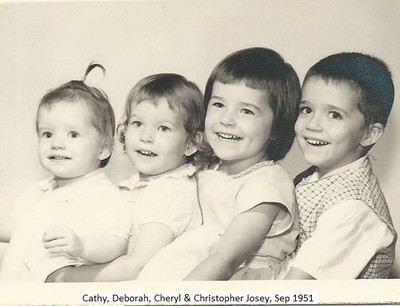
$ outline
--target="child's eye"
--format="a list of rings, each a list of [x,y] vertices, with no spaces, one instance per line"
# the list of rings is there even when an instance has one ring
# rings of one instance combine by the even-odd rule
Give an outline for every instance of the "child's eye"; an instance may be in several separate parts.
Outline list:
[[[160,131],[165,132],[171,131],[171,129],[169,127],[165,126],[160,126],[159,129]]]
[[[77,138],[79,135],[79,133],[75,131],[71,131],[70,133],[69,131],[69,136],[72,138]]]
[[[48,132],[42,132],[41,135],[42,138],[51,138],[52,137],[52,133]]]
[[[219,102],[216,102],[212,103],[212,106],[218,108],[222,108],[224,106],[223,103]]]
[[[248,115],[254,115],[255,114],[252,110],[244,108],[244,109],[241,110],[242,113]]]
[[[330,111],[332,112],[329,112],[328,116],[329,118],[338,120],[342,119],[342,115],[338,112],[334,111]]]
[[[131,121],[129,124],[129,125],[137,128],[138,127],[142,126],[142,123],[139,121]]]
[[[311,108],[307,106],[301,106],[299,109],[299,113],[302,114],[308,114],[312,112]]]

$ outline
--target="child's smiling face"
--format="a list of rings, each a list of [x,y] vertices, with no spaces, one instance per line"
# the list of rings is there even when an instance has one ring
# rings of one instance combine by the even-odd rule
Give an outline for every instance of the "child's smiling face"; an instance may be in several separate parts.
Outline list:
[[[99,168],[100,158],[103,158],[102,138],[91,122],[90,113],[84,102],[65,102],[61,101],[49,107],[41,107],[38,114],[39,159],[43,167],[54,175],[58,181],[60,186],[89,173]]]
[[[360,144],[367,134],[366,122],[364,116],[358,108],[359,94],[348,84],[343,82],[335,83],[331,81],[328,82],[318,77],[312,77],[306,81],[303,88],[302,95],[302,101],[300,105],[300,113],[295,125],[296,137],[307,162],[318,167],[321,176],[327,173],[352,162],[361,157],[363,153],[363,149]]]
[[[161,174],[177,168],[185,163],[185,155],[189,150],[189,136],[184,127],[184,120],[183,116],[179,111],[170,109],[169,105],[166,99],[160,99],[156,104],[148,99],[132,105],[132,112],[128,124],[125,136],[125,147],[127,155],[139,172],[141,178]]]
[[[205,137],[217,156],[220,158],[224,171],[230,174],[236,174],[264,159],[266,144],[270,136],[273,119],[273,112],[270,106],[266,101],[266,95],[265,91],[250,88],[242,83],[228,84],[224,84],[216,81],[213,86],[212,94],[208,105],[205,123]]]

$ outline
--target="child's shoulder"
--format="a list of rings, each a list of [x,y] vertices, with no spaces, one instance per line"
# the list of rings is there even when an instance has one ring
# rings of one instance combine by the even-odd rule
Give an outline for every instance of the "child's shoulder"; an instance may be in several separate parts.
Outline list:
[[[197,167],[191,164],[184,164],[184,165],[174,170],[167,173],[161,175],[156,178],[151,180],[148,184],[150,186],[157,186],[161,187],[164,186],[183,186],[190,185],[195,183],[195,175],[197,171]]]
[[[50,179],[44,179],[46,180],[34,181],[26,182],[22,184],[21,183],[20,189],[14,200],[17,206],[23,205],[25,206],[29,204],[27,203],[34,203],[34,202],[39,200],[43,194],[48,188]]]
[[[288,184],[293,185],[292,178],[290,174],[284,166],[278,162],[267,162],[261,163],[254,170],[249,172],[249,176],[254,180],[260,180],[270,184]]]
[[[116,202],[120,198],[120,194],[118,186],[103,172],[101,171],[87,181],[76,189],[77,193],[79,191],[83,196],[87,196],[91,198],[107,199],[114,198]],[[73,190],[70,191],[73,192]]]
[[[141,181],[139,176],[137,173],[133,174],[128,178],[118,184],[121,190],[132,190],[145,188],[147,192],[152,191],[159,190],[161,193],[165,190],[176,190],[183,189],[187,187],[196,183],[195,176],[197,169],[195,166],[188,164],[170,172],[151,178],[146,181]]]
[[[292,181],[290,174],[284,166],[278,162],[274,161],[267,161],[258,163],[244,171],[237,176],[241,176],[256,177],[265,180],[269,180],[273,181],[280,180],[284,181],[288,180]]]
[[[40,180],[32,181],[25,183],[22,187],[21,185],[21,190],[20,195],[27,195],[31,194],[42,193],[48,190],[50,190],[54,188],[57,184],[54,178],[46,178]]]
[[[315,166],[311,166],[297,175],[294,179],[294,184],[297,185],[306,179],[306,182],[313,182],[322,181],[325,185],[334,182],[338,188],[340,185],[347,186],[351,181],[353,185],[354,184],[363,184],[367,181],[377,181],[377,177],[373,174],[371,162],[368,155],[357,160],[338,169],[334,170],[327,174],[326,174],[319,179],[317,171],[319,169]]]
[[[181,194],[191,192],[194,187],[196,187],[196,180],[194,172],[189,175],[188,173],[181,173],[177,175],[165,176],[155,180],[151,182],[146,186],[147,192],[156,192],[160,194]]]
[[[293,185],[292,179],[288,171],[280,163],[273,161],[265,161],[256,164],[249,168],[237,174],[233,175],[229,175],[222,172],[218,168],[210,169],[205,169],[199,172],[198,175],[200,181],[205,181],[210,182],[206,184],[212,184],[213,181],[218,181],[237,184],[245,184],[248,182],[258,181],[264,184],[274,184],[278,183]]]
[[[118,190],[117,185],[112,182],[111,178],[102,171],[99,172],[95,174],[91,179],[87,181],[87,185],[94,188],[99,189],[102,187],[108,188],[105,190],[110,190],[108,189],[114,190]]]

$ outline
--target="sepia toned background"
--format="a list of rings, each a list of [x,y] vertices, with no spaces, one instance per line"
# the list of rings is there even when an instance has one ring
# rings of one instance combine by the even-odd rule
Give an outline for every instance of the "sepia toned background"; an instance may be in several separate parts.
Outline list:
[[[103,77],[99,71],[94,71],[88,81],[106,91],[114,108],[117,118],[121,116],[127,93],[138,80],[147,75],[160,72],[173,72],[181,74],[197,83],[203,91],[209,74],[218,61],[230,53],[243,48],[258,46],[275,49],[295,68],[301,80],[309,67],[320,59],[330,54],[343,51],[355,51],[372,54],[383,59],[391,68],[397,93],[395,103],[384,136],[372,151],[374,169],[389,204],[396,229],[400,232],[400,153],[400,0],[297,0],[206,1],[186,1],[60,2],[22,2],[0,3],[0,216],[8,213],[17,194],[26,183],[44,178],[49,175],[39,165],[36,149],[37,141],[34,127],[36,108],[41,97],[49,90],[72,79],[80,79],[89,63],[95,61],[104,65],[108,73]],[[106,171],[116,183],[133,171],[118,142],[111,162]],[[306,167],[299,148],[295,144],[283,163],[293,176]],[[400,279],[400,256],[397,256],[392,276]],[[397,254],[400,254],[400,242],[397,246]]]

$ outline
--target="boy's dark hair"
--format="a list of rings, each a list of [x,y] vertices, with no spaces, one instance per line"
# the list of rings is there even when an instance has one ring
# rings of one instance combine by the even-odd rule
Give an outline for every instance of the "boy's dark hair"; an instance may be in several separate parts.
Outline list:
[[[36,118],[36,130],[38,130],[38,115],[41,108],[45,107],[50,108],[54,105],[60,102],[66,102],[75,103],[83,101],[91,114],[91,123],[102,137],[105,142],[112,149],[114,140],[115,126],[115,118],[113,109],[106,94],[102,90],[89,86],[84,82],[88,74],[95,68],[100,68],[105,74],[105,68],[101,65],[97,63],[91,63],[86,70],[83,80],[72,80],[50,91],[42,98],[38,107]],[[110,156],[100,162],[100,167],[105,167],[108,163],[111,157],[111,153]]]
[[[224,84],[234,84],[241,83],[250,88],[265,91],[266,95],[265,103],[269,103],[273,113],[273,122],[270,137],[267,144],[265,153],[268,158],[275,161],[283,158],[290,149],[295,136],[294,125],[298,115],[298,109],[301,95],[300,84],[297,74],[290,64],[286,63],[282,57],[277,52],[266,48],[257,47],[237,51],[224,58],[213,70],[207,82],[205,92],[205,107],[207,107],[211,97],[214,83],[217,81]]]
[[[381,59],[365,54],[354,52],[344,52],[331,55],[321,60],[311,67],[304,78],[303,86],[310,77],[319,77],[326,81],[341,82],[345,82],[354,88],[356,93],[359,92],[359,102],[358,106],[366,121],[366,125],[377,123],[381,123],[385,127],[394,101],[394,87],[390,71],[386,64]]]
[[[204,125],[205,111],[203,101],[203,95],[196,84],[188,80],[181,75],[172,73],[161,73],[147,76],[139,81],[131,90],[128,95],[123,116],[117,129],[120,141],[123,145],[125,150],[125,134],[134,105],[140,103],[145,100],[157,105],[160,99],[166,99],[171,110],[178,111],[184,116],[183,125],[191,140],[200,151],[200,145],[196,139],[197,132],[204,132]],[[188,162],[192,162],[196,154],[186,158]]]

